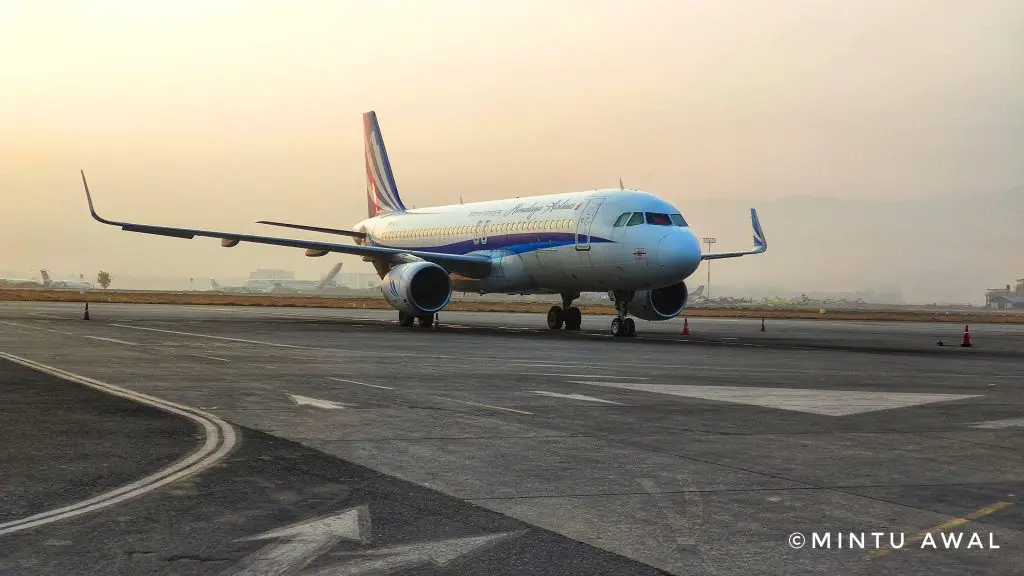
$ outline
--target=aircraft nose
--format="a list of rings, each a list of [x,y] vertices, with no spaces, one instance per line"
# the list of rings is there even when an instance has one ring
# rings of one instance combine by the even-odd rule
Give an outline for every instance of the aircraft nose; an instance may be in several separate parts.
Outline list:
[[[701,247],[695,236],[687,231],[681,230],[666,236],[660,240],[657,249],[657,261],[660,266],[677,272],[679,278],[686,278],[696,270],[701,260]]]

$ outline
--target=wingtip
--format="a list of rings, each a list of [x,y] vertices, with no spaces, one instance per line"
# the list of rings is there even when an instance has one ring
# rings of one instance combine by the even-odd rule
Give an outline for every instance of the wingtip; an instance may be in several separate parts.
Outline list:
[[[84,172],[85,171],[80,169],[83,185],[87,199],[89,210],[93,218],[101,223],[113,225],[120,225],[120,223],[111,221],[103,218],[99,216],[94,207],[94,205]]]

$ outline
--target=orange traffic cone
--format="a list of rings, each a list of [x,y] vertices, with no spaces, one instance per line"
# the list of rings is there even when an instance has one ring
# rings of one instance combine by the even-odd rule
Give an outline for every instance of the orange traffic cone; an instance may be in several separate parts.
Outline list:
[[[690,332],[688,324],[688,319],[684,317],[684,324],[683,329],[681,335],[687,336],[690,335]]]
[[[963,336],[963,341],[961,345],[963,347],[970,347],[972,346],[970,334],[968,325],[965,325],[965,328]]]

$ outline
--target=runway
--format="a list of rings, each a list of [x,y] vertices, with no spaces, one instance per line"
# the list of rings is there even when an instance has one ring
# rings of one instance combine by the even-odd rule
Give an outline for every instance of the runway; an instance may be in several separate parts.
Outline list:
[[[46,559],[86,553],[93,539],[102,538],[96,558],[126,542],[148,542],[138,554],[118,558],[119,573],[272,573],[273,538],[246,540],[293,524],[333,518],[340,535],[311,552],[304,574],[372,574],[386,559],[397,573],[464,574],[751,574],[908,574],[1019,573],[1024,565],[1024,392],[1024,325],[971,325],[972,348],[960,348],[963,326],[934,323],[907,324],[769,320],[761,333],[759,320],[693,318],[690,336],[680,336],[682,321],[637,324],[637,339],[611,339],[605,318],[585,318],[581,333],[550,332],[539,314],[442,313],[440,329],[399,329],[393,311],[93,304],[86,323],[79,304],[1,303],[0,351],[194,409],[235,425],[240,443],[222,464],[93,515],[0,537],[0,574],[77,573],[75,564],[43,569]],[[160,453],[136,460],[130,444],[106,488],[148,474],[193,449],[200,438],[182,438],[166,415],[141,418],[167,446]],[[903,550],[793,548],[788,538],[798,532],[906,533]],[[17,491],[3,499],[30,503],[5,507],[0,522],[88,496],[89,490],[33,496],[29,461],[16,460]],[[998,549],[956,550],[919,549],[917,535],[954,530],[990,535]],[[21,372],[2,396],[13,415],[39,410],[23,386],[28,376]],[[39,451],[95,468],[91,447]],[[17,419],[21,439],[37,428],[59,434],[58,419]],[[103,418],[104,426],[124,426],[124,438],[139,437],[140,419]],[[5,433],[5,454],[16,452]]]

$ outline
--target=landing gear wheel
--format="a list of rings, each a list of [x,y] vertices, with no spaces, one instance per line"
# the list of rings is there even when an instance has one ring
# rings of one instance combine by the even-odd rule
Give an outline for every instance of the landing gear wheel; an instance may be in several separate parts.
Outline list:
[[[614,318],[611,323],[611,333],[613,337],[620,337],[624,335],[625,328],[625,324],[622,319],[618,318]]]
[[[579,330],[581,326],[581,310],[577,307],[574,306],[567,309],[564,314],[565,324],[565,328],[568,330]]]
[[[631,337],[635,336],[635,321],[631,318],[627,318],[623,321],[625,330],[624,336]]]
[[[552,306],[547,313],[547,324],[550,329],[554,330],[561,329],[565,320],[565,315],[561,307],[557,306]]]
[[[420,328],[431,328],[434,320],[434,315],[435,314],[431,313],[418,316],[419,324]]]
[[[415,320],[415,316],[401,312],[399,312],[399,326],[404,327],[412,327]]]

